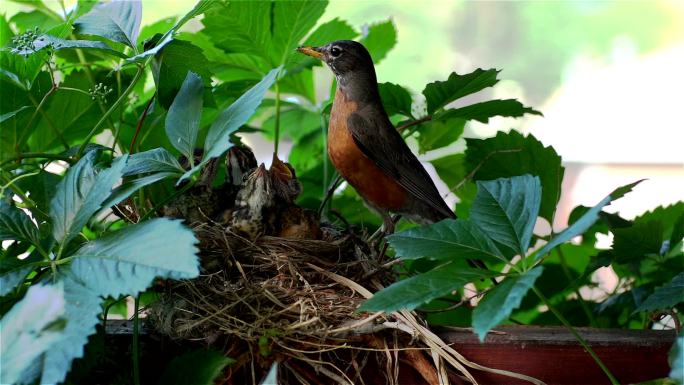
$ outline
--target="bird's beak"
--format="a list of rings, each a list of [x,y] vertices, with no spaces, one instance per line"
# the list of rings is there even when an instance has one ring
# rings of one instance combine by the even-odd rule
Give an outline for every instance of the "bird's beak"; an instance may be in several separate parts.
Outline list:
[[[279,178],[281,181],[286,182],[294,178],[293,174],[290,170],[287,165],[280,160],[274,152],[271,166],[271,170],[275,172],[275,176]]]
[[[323,55],[320,47],[302,46],[304,47],[299,47],[298,46],[297,51],[301,53],[318,59],[323,60]]]

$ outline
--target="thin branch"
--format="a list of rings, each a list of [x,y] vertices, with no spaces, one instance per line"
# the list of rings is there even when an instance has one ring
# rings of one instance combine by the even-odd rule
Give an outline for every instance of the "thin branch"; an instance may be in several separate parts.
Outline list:
[[[481,160],[478,164],[466,177],[453,187],[449,191],[449,193],[455,192],[457,190],[461,188],[464,184],[473,179],[475,174],[484,166],[489,159],[495,155],[506,153],[514,153],[523,151],[519,148],[517,149],[513,149],[499,150],[493,151],[486,155],[484,159]],[[446,197],[446,194],[443,196]]]
[[[578,287],[573,284],[574,281],[571,275],[565,256],[560,247],[556,247],[555,250],[559,257],[561,264],[562,269],[569,283],[571,284],[580,304],[592,327],[598,327],[596,320],[583,297]]]
[[[18,156],[4,160],[4,161],[0,162],[0,167],[1,167],[7,164],[19,161],[19,162],[25,159],[38,158],[53,160],[59,160],[64,161],[69,163],[73,163],[73,159],[70,157],[64,155],[47,153],[33,152],[27,153],[22,153]]]
[[[133,138],[130,144],[129,149],[129,154],[133,154],[135,145],[143,124],[145,119],[148,114],[156,94],[154,94],[150,99],[147,104],[137,123],[136,130]],[[116,140],[115,143],[116,146]]]
[[[69,146],[63,135],[61,131],[59,131],[45,111],[42,110],[43,105],[49,96],[51,96],[57,89],[56,87],[52,87],[44,96],[42,100],[38,103],[31,93],[27,93],[29,100],[33,103],[36,108],[36,110],[29,123],[32,123],[36,113],[40,113],[45,120],[49,127],[53,130],[55,135],[59,140],[66,150],[69,150]],[[25,133],[25,135],[29,133],[30,125],[27,125],[27,130]]]
[[[588,343],[586,341],[575,329],[569,322],[550,302],[536,286],[531,286],[533,290],[542,301],[563,325],[570,331],[580,344],[594,360],[608,378],[613,385],[619,385],[619,382],[605,365]]]
[[[58,86],[57,88],[60,90],[62,90],[76,92],[86,95],[91,98],[91,94],[86,91],[80,89],[69,87]]]
[[[275,85],[275,112],[274,135],[274,152],[277,156],[279,146],[280,134],[280,92],[279,83],[276,78]]]
[[[334,192],[335,191],[342,180],[342,179],[341,175],[338,175],[329,186],[329,187],[325,196],[319,207],[317,214],[319,218],[320,217],[325,207],[325,206],[331,198]]]
[[[432,115],[429,115],[418,119],[404,124],[397,127],[397,129],[400,133],[409,128],[418,125],[432,120]]]
[[[143,72],[143,66],[139,66],[137,71],[134,77],[128,87],[115,102],[103,115],[87,135],[79,149],[76,156],[77,158],[81,156],[85,150],[86,146],[97,132],[100,127],[109,117],[123,102],[124,100],[133,89],[137,83],[141,76]]]

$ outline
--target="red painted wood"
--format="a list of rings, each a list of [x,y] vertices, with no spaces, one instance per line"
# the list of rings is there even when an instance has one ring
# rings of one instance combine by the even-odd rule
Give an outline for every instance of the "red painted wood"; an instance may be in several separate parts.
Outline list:
[[[497,328],[502,334],[490,334],[482,345],[471,332],[449,332],[441,333],[442,338],[453,345],[456,350],[470,360],[489,367],[513,371],[531,376],[544,381],[549,385],[574,384],[590,385],[597,384],[610,384],[609,380],[587,352],[583,349],[570,332],[563,328],[549,327],[514,326]],[[669,370],[667,356],[676,335],[673,331],[595,329],[579,328],[580,333],[622,384],[636,383],[668,376]],[[473,373],[480,384],[528,384],[530,383],[487,373],[474,371]]]

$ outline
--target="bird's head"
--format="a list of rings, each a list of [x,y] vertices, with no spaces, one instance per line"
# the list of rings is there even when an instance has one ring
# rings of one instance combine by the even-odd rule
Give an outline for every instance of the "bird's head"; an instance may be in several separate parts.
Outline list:
[[[318,47],[305,46],[297,48],[297,51],[306,55],[322,60],[328,65],[339,80],[352,73],[371,75],[375,79],[375,73],[372,59],[367,49],[360,43],[349,40],[340,40]]]

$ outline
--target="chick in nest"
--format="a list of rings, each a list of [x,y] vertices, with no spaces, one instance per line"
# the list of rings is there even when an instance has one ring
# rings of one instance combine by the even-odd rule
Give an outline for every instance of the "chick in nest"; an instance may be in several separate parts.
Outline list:
[[[294,203],[301,190],[301,185],[297,179],[294,169],[288,164],[281,161],[274,155],[271,168],[267,171],[263,164],[248,176],[243,188],[237,194],[231,225],[231,230],[255,240],[262,235],[271,235],[290,238],[309,239],[315,239],[320,237],[320,230],[318,226],[318,220],[313,212],[301,208]]]
[[[264,165],[262,164],[248,176],[242,188],[237,194],[230,227],[232,231],[251,239],[255,239],[267,233],[267,224],[271,224],[269,218],[275,205],[275,196],[270,176]]]
[[[320,232],[319,221],[316,215],[313,211],[299,207],[295,202],[302,190],[301,184],[298,180],[294,168],[290,165],[283,162],[274,154],[270,172],[276,194],[277,216],[276,220],[277,236],[286,238],[305,239],[319,239],[321,236]]]

